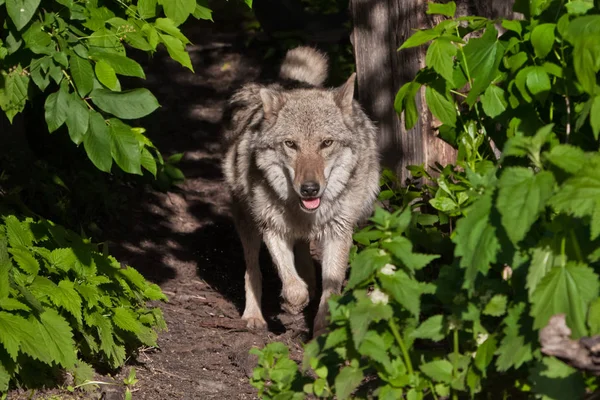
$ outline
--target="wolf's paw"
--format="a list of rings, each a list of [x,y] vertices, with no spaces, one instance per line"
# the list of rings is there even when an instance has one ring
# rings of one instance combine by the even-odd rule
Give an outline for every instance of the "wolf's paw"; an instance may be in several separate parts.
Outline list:
[[[265,320],[262,318],[249,317],[251,318],[245,318],[243,319],[247,321],[247,328],[251,330],[264,330],[267,328],[267,324]]]
[[[242,319],[246,321],[247,323],[247,328],[250,330],[264,330],[267,328],[267,324],[263,317],[254,315],[252,316],[242,316]]]
[[[282,307],[285,311],[293,315],[299,314],[309,303],[309,292],[307,286],[304,282],[299,282],[297,285],[287,287],[283,292],[283,297],[284,301]]]

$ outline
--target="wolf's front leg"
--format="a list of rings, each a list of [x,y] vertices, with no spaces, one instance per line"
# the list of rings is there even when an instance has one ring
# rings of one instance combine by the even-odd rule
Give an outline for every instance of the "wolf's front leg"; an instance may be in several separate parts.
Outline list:
[[[250,329],[265,329],[267,324],[262,314],[261,307],[262,283],[262,276],[259,264],[259,256],[261,241],[259,233],[249,224],[238,224],[238,230],[243,247],[245,262],[246,262],[245,283],[245,308],[241,319],[248,321],[246,326]]]
[[[316,337],[325,332],[327,325],[328,306],[327,301],[332,294],[340,294],[348,262],[349,251],[352,244],[352,237],[350,233],[342,236],[328,237],[322,239],[322,282],[323,290],[317,314],[314,320],[313,331],[313,337]]]
[[[263,239],[270,253],[282,282],[282,296],[284,300],[282,308],[291,314],[298,314],[305,308],[309,301],[309,294],[307,285],[298,274],[294,264],[294,241],[272,232],[265,232]]]

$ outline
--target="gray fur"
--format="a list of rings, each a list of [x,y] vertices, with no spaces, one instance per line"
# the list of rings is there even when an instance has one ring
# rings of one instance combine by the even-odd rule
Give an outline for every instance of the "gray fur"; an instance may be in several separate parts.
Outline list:
[[[314,292],[314,279],[306,269],[312,267],[307,242],[318,241],[323,251],[323,292],[314,326],[315,335],[326,327],[327,299],[332,293],[339,293],[345,274],[353,229],[359,220],[368,216],[379,189],[380,166],[376,143],[376,128],[353,99],[355,74],[340,88],[328,89],[312,86],[323,82],[313,77],[326,75],[326,58],[310,48],[301,47],[290,51],[281,68],[283,77],[303,79],[297,88],[287,88],[284,83],[271,85],[247,84],[232,96],[230,103],[230,122],[225,133],[227,150],[223,166],[226,181],[231,193],[233,214],[246,256],[246,307],[242,318],[247,319],[249,328],[264,328],[266,324],[261,312],[261,278],[258,266],[258,249],[261,237],[270,252],[283,284],[284,309],[292,313],[299,313],[308,303],[310,292]],[[319,183],[318,195],[309,198],[301,195],[303,184],[309,181]],[[314,205],[314,198],[320,198],[320,205],[314,211],[301,207],[301,197]],[[298,69],[302,64],[313,70],[303,73]],[[321,63],[314,62],[315,53],[325,61]]]
[[[280,69],[280,79],[304,82],[314,86],[322,86],[327,77],[328,62],[326,56],[317,50],[310,47],[301,46],[291,50],[286,55],[285,60]]]

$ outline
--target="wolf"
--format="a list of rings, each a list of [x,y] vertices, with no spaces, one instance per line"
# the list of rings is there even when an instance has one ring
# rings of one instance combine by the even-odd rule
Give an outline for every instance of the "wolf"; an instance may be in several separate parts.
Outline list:
[[[222,167],[231,196],[231,210],[242,245],[246,265],[245,280],[245,308],[242,316],[250,329],[263,329],[267,326],[261,310],[262,276],[259,266],[259,252],[262,241],[266,244],[282,283],[283,309],[292,314],[300,313],[314,296],[316,285],[315,271],[310,251],[310,242],[314,241],[322,250],[322,293],[313,326],[313,335],[317,336],[326,329],[328,308],[327,301],[332,294],[341,292],[355,225],[370,214],[379,190],[380,164],[376,141],[376,127],[354,99],[355,72],[341,87],[330,89],[322,87],[327,76],[328,58],[315,48],[303,46],[288,51],[280,68],[278,80],[269,84],[250,83],[243,86],[230,98],[224,135],[226,152]]]

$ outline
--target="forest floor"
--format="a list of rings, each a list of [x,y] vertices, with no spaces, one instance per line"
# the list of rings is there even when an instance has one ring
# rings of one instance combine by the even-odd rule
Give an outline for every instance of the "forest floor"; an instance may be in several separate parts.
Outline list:
[[[148,135],[165,156],[185,152],[179,167],[186,176],[185,182],[167,192],[156,191],[149,185],[139,186],[126,190],[127,206],[113,218],[104,235],[110,239],[109,250],[122,263],[135,267],[149,280],[160,285],[170,301],[157,304],[163,311],[169,330],[159,335],[158,348],[144,350],[115,376],[97,374],[96,380],[118,384],[101,386],[87,394],[73,394],[57,389],[31,392],[15,391],[9,394],[9,399],[61,399],[82,398],[123,399],[125,388],[122,381],[134,366],[139,382],[133,387],[133,398],[148,400],[181,399],[257,399],[257,392],[248,381],[257,360],[248,354],[251,347],[281,340],[289,346],[292,358],[299,360],[302,354],[302,344],[310,338],[305,316],[292,317],[281,311],[279,295],[281,285],[265,251],[261,256],[264,280],[263,310],[270,326],[267,332],[249,332],[240,318],[244,301],[244,262],[241,246],[227,207],[228,197],[220,166],[223,154],[220,142],[220,126],[225,102],[235,88],[245,82],[258,78],[264,68],[273,68],[279,61],[271,57],[265,61],[265,44],[251,44],[239,27],[196,20],[183,30],[193,43],[188,48],[195,71],[189,71],[170,59],[165,51],[160,51],[151,58],[142,60],[148,79],[142,83],[156,95],[162,107],[142,122]]]

